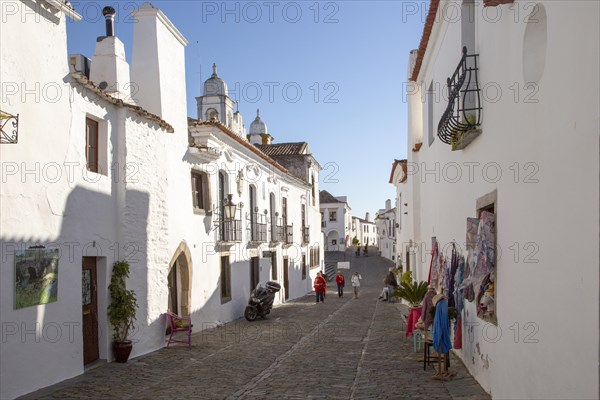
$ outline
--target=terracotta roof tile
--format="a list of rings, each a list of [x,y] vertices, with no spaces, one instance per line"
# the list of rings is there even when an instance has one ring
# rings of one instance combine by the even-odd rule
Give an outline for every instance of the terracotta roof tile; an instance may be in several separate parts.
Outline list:
[[[298,155],[306,154],[307,146],[307,142],[298,142],[294,143],[288,143],[266,144],[256,144],[255,146],[261,150],[261,151],[270,156]]]

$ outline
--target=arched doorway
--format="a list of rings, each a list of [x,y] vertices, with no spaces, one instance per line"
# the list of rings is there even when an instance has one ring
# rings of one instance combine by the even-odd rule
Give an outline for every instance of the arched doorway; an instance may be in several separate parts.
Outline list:
[[[169,271],[167,281],[169,293],[168,294],[169,298],[168,303],[171,311],[180,315],[186,316],[190,315],[191,309],[191,290],[192,270],[191,253],[185,241],[182,241],[176,250],[169,264]]]
[[[339,233],[335,230],[333,230],[328,233],[327,238],[327,242],[326,250],[329,251],[338,251],[339,249],[339,244],[338,242],[340,238],[339,237]]]

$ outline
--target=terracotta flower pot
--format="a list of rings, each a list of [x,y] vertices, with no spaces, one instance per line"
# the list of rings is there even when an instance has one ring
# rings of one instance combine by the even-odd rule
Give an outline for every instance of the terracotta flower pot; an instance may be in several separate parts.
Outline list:
[[[116,362],[121,363],[126,363],[131,353],[133,347],[132,342],[128,340],[123,342],[113,342],[113,349]]]

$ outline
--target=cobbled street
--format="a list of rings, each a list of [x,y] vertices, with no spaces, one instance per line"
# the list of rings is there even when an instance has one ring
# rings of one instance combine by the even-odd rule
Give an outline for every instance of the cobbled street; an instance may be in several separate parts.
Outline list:
[[[423,371],[423,363],[418,361],[422,353],[414,353],[412,338],[405,339],[401,313],[407,313],[407,307],[397,303],[389,304],[377,300],[390,262],[378,256],[356,257],[346,253],[351,263],[351,270],[343,270],[346,277],[346,288],[344,298],[337,297],[335,282],[330,282],[325,303],[315,304],[314,296],[308,296],[275,308],[267,319],[248,322],[243,319],[195,333],[191,350],[186,345],[177,345],[131,360],[126,364],[109,363],[94,369],[80,376],[23,397],[28,399],[37,398],[153,399],[161,398],[238,399],[428,399],[485,399],[489,398],[456,357],[452,356],[450,371],[457,375],[450,381],[433,381],[434,365]],[[360,299],[353,299],[349,277],[356,270],[363,276]]]

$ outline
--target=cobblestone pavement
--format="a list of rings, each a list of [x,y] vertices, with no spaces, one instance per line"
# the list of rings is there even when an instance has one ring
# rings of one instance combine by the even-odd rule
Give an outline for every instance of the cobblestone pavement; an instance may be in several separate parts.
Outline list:
[[[450,370],[457,375],[449,382],[431,380],[433,366],[424,371],[422,363],[417,361],[421,353],[414,353],[411,339],[405,340],[401,312],[406,312],[406,307],[397,303],[389,304],[377,300],[389,261],[379,257],[351,257],[351,270],[344,270],[348,283],[351,272],[359,271],[363,278],[360,297],[353,300],[351,288],[347,285],[344,297],[338,298],[334,283],[329,284],[325,303],[315,304],[312,295],[275,308],[267,319],[250,323],[242,319],[194,334],[192,350],[183,345],[171,347],[131,360],[126,364],[109,363],[77,377],[31,394],[23,398],[69,399],[74,398],[131,399],[184,398],[219,399],[265,399],[274,398],[297,399],[433,399],[486,399],[490,398],[469,374],[459,360],[453,356]]]

